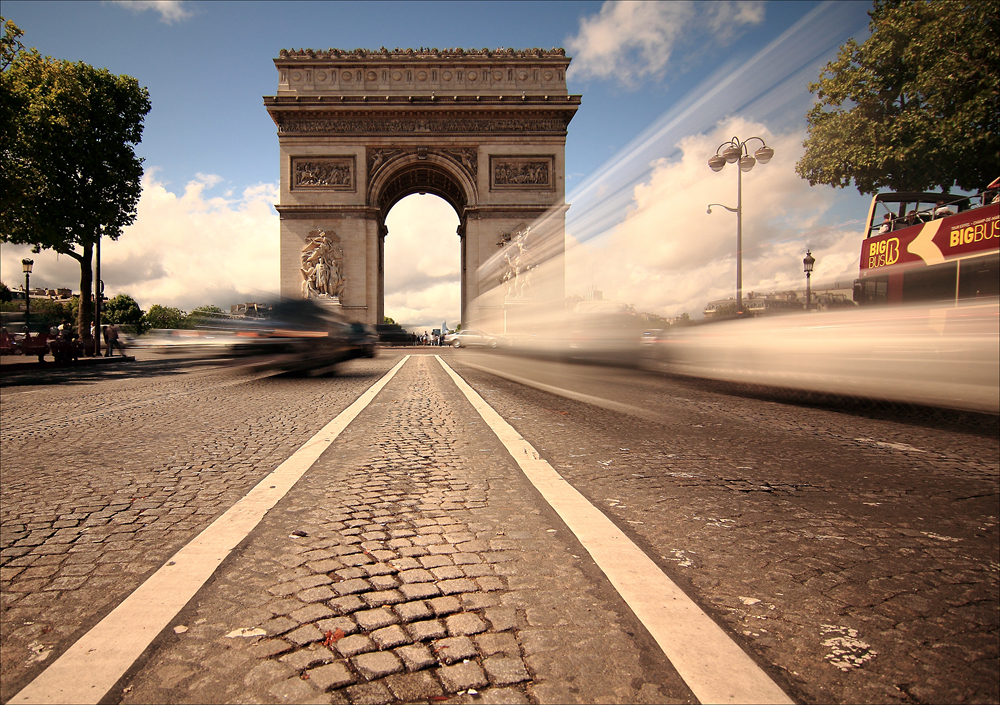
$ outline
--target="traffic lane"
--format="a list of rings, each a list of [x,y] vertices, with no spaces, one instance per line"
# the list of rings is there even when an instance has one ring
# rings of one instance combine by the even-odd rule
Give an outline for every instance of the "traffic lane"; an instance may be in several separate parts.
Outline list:
[[[3,458],[0,516],[0,654],[0,699],[7,700],[188,541],[350,403],[399,358],[390,355],[344,364],[332,384],[318,386],[311,380],[284,375],[247,374],[239,370],[198,368],[137,376],[115,374],[78,382],[0,390],[4,419],[0,448]]]
[[[526,480],[489,427],[482,421],[435,360],[414,355],[263,520],[177,618],[177,622],[123,686],[122,702],[318,702],[375,702],[444,700],[451,693],[454,702],[619,702],[694,702],[691,694],[605,578],[557,516]]]
[[[783,671],[805,702],[995,701],[997,697],[997,514],[996,453],[954,457],[963,440],[981,447],[990,445],[974,435],[949,439],[931,429],[916,429],[939,446],[936,451],[855,439],[857,429],[837,429],[854,421],[875,439],[914,433],[912,428],[810,408],[804,422],[801,409],[771,402],[695,393],[664,378],[621,387],[616,395],[634,400],[683,393],[660,406],[675,410],[659,423],[544,393],[463,365],[456,356],[454,366],[556,469],[621,527],[761,661]]]
[[[562,396],[665,425],[695,428],[710,416],[720,416],[708,423],[743,423],[785,434],[811,438],[818,434],[849,446],[865,443],[881,447],[910,446],[964,472],[984,477],[997,477],[1000,451],[1000,419],[995,416],[857,400],[821,398],[817,405],[811,397],[763,388],[669,375],[648,371],[463,350],[455,352],[453,359]]]

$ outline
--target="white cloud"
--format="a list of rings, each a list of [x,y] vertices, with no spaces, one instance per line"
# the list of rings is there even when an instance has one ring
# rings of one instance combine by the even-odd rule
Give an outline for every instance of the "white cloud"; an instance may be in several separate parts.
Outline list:
[[[200,176],[187,184],[181,196],[173,193],[155,179],[155,171],[144,174],[136,221],[117,241],[105,240],[102,245],[102,277],[108,297],[124,292],[133,296],[144,310],[154,303],[189,310],[199,305],[214,304],[227,310],[231,304],[247,301],[274,300],[278,287],[279,262],[278,258],[279,220],[269,205],[277,201],[277,185],[263,184],[246,188],[238,199],[207,196],[208,185],[220,183],[217,175]],[[9,286],[17,283],[17,277],[7,274],[20,271],[19,258],[30,255],[35,261],[32,286],[65,287],[79,291],[79,265],[76,260],[47,251],[32,256],[27,246],[3,245],[2,270]]]
[[[159,12],[161,21],[168,24],[188,19],[193,13],[185,7],[183,0],[112,0],[113,4],[121,5],[136,13],[147,11]]]
[[[261,184],[245,188],[237,199],[213,195],[208,192],[224,180],[216,174],[199,174],[176,195],[150,171],[145,174],[136,222],[115,242],[104,240],[102,247],[102,275],[108,297],[124,292],[134,297],[145,311],[154,303],[188,310],[211,303],[227,310],[233,304],[248,301],[275,301],[279,285],[279,217],[270,207],[278,199],[277,184]],[[386,314],[412,330],[436,329],[445,320],[454,328],[460,321],[460,242],[456,232],[458,217],[445,201],[433,196],[411,196],[397,203],[387,218],[385,301]],[[33,257],[32,287],[79,289],[80,274],[77,260],[48,251],[32,254],[29,247],[4,244],[0,250],[0,278],[14,289],[23,284],[20,258]]]
[[[763,125],[732,117],[710,133],[687,137],[679,142],[680,158],[655,162],[649,176],[633,189],[632,204],[624,220],[603,234],[573,248],[567,254],[567,293],[583,295],[593,278],[595,287],[611,298],[635,305],[640,310],[668,316],[687,312],[697,318],[708,301],[735,295],[736,216],[718,207],[709,216],[705,208],[710,202],[735,207],[737,171],[733,164],[714,174],[707,166],[707,156],[733,135],[763,137],[776,153],[768,165],[758,164],[751,172],[743,174],[743,288],[745,293],[805,288],[801,260],[809,246],[817,260],[813,282],[852,281],[857,275],[861,225],[855,222],[826,226],[834,201],[827,190],[811,187],[794,172],[794,164],[801,157],[803,133],[773,135]],[[751,152],[760,144],[750,143]]]
[[[571,78],[612,78],[631,87],[645,77],[663,75],[676,48],[697,37],[703,41],[727,43],[746,26],[761,23],[764,17],[763,2],[716,2],[708,3],[647,1],[637,2],[607,0],[596,15],[581,18],[579,34],[564,41],[574,61],[569,69]]]
[[[439,197],[412,195],[402,200],[393,207],[385,221],[389,232],[385,241],[385,314],[412,331],[439,328],[444,320],[453,328],[460,322],[460,242],[456,232],[459,221],[454,209]]]

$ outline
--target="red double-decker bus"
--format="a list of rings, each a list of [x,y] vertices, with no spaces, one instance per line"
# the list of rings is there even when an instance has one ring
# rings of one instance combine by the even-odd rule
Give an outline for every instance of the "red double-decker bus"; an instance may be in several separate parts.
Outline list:
[[[995,191],[978,196],[962,197],[940,193],[882,193],[874,197],[870,208],[861,251],[860,276],[855,283],[854,299],[860,305],[958,301],[1000,296],[1000,206],[995,201]]]

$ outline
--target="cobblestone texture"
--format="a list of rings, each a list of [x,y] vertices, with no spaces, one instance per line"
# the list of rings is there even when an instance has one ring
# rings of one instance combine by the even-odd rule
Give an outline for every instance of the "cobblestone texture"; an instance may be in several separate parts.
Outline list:
[[[453,361],[453,366],[568,480],[623,528],[680,584],[765,661],[782,670],[798,696],[809,702],[996,702],[1000,694],[1000,560],[998,556],[998,442],[995,435],[942,431],[935,428],[725,395],[710,385],[616,372],[587,372],[598,381],[582,391],[641,409],[641,415],[626,415],[516,385]],[[531,605],[524,612],[530,624],[556,625],[559,615]]]
[[[190,629],[171,638],[132,680],[121,702],[278,702],[296,673],[322,702],[410,702],[450,694],[460,702],[474,701],[468,690],[476,688],[475,702],[569,702],[582,698],[605,702],[691,702],[690,694],[663,659],[650,661],[648,645],[636,644],[634,617],[583,569],[577,547],[561,538],[492,434],[480,423],[433,358],[412,358],[385,390],[264,520],[238,554],[232,555],[177,621]],[[227,640],[232,629],[262,626],[267,637]],[[338,596],[310,603],[318,577]],[[531,608],[558,613],[559,618],[534,625],[528,617]],[[318,618],[306,609],[322,604],[339,617]],[[554,645],[575,655],[569,659],[552,658]],[[277,620],[295,621],[294,630],[272,629]],[[170,669],[185,669],[165,684],[159,675]],[[329,661],[317,666],[321,648],[330,653]],[[295,697],[310,697],[297,687]]]
[[[344,364],[336,383],[215,369],[178,373],[183,367],[130,362],[129,369],[95,376],[91,384],[67,384],[39,387],[3,387],[3,431],[0,441],[3,499],[0,508],[0,697],[5,701],[140,584],[170,556],[242,496],[390,368],[392,359],[375,359]]]

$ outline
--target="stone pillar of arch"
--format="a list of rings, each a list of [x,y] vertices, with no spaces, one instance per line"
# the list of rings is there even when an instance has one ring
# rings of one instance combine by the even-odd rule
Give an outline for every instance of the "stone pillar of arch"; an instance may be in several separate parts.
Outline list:
[[[265,106],[277,126],[280,155],[281,295],[287,298],[303,297],[302,251],[310,237],[334,236],[342,253],[340,306],[351,319],[376,324],[384,317],[384,253],[387,213],[401,199],[416,192],[439,195],[455,209],[461,222],[456,233],[461,242],[461,300],[463,325],[502,332],[506,310],[514,305],[515,292],[503,276],[509,260],[500,254],[517,244],[532,257],[562,255],[564,238],[565,144],[568,125],[581,101],[567,92],[565,74],[570,61],[563,50],[389,50],[345,51],[282,50],[274,62],[279,75],[277,95],[264,97]],[[519,300],[563,299],[563,274],[559,267],[528,293],[519,291]],[[537,260],[521,269],[540,266]]]

